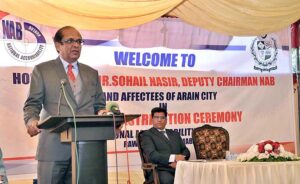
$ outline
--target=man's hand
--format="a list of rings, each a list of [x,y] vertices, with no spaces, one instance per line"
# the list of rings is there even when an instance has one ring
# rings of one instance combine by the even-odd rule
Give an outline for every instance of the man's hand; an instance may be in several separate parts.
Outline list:
[[[27,133],[32,137],[40,133],[42,131],[37,127],[38,123],[38,120],[33,120],[29,122],[28,122],[26,126],[27,128]]]
[[[182,161],[186,160],[185,159],[185,156],[183,155],[175,155],[175,162]]]
[[[172,162],[168,165],[171,167],[175,169],[178,161],[184,161],[185,160],[185,156],[183,155],[178,155],[180,154],[176,155],[175,154],[175,158],[174,162]]]
[[[108,110],[104,109],[100,110],[99,110],[97,114],[98,115],[103,115],[107,114]]]
[[[178,163],[175,162],[173,162],[169,164],[169,166],[175,169],[176,168],[176,164]]]

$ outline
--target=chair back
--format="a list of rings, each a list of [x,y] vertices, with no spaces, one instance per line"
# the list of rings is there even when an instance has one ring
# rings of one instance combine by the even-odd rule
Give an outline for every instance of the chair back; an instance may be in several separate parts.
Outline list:
[[[143,135],[144,131],[142,130],[136,134],[136,138],[139,152],[142,164],[142,166],[145,182],[144,180],[144,184],[157,184],[161,183],[159,181],[157,170],[157,165],[150,162],[150,160],[146,154],[144,152],[141,146],[142,144],[143,139]]]
[[[226,153],[229,149],[229,134],[227,130],[221,127],[217,127],[209,125],[205,125],[194,129],[192,133],[192,137],[197,159],[223,159],[226,157]]]

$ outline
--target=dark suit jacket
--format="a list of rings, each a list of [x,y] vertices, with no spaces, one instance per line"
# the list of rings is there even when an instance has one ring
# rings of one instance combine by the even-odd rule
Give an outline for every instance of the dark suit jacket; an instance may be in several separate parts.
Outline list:
[[[68,81],[68,78],[62,63],[58,57],[57,59],[42,63],[35,66],[32,73],[29,94],[23,109],[25,123],[28,123],[31,119],[43,120],[51,115],[57,115],[58,111],[58,104],[60,93],[61,80],[64,79]],[[90,115],[94,114],[99,110],[105,108],[105,99],[99,80],[98,72],[85,64],[78,63],[79,74],[82,80],[82,88],[83,92],[77,103],[74,96],[69,81],[65,85],[67,97],[74,109],[76,115]],[[51,133],[47,130],[43,130],[39,136],[39,141],[37,151],[37,159],[45,161],[61,161],[70,159],[71,153],[70,144],[60,142],[60,134],[56,133]],[[71,111],[67,104],[66,100],[62,97],[60,108],[60,115],[65,116],[72,116]]]
[[[186,156],[186,160],[188,160],[190,156],[190,152],[182,140],[179,133],[172,130],[166,129],[166,133],[167,133],[169,139],[168,139],[160,132],[155,128],[150,128],[152,129],[146,130],[143,134],[143,141],[141,142],[141,146],[145,153],[148,157],[152,163],[154,163],[158,165],[158,170],[167,170],[173,172],[176,170],[172,168],[169,165],[169,158],[171,154],[181,154]]]

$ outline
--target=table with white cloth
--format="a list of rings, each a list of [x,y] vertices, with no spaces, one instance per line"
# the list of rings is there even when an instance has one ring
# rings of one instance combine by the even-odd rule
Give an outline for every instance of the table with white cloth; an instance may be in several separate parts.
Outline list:
[[[215,161],[178,161],[176,168],[175,180],[174,184],[300,184],[300,161],[274,162],[244,162],[221,160]]]

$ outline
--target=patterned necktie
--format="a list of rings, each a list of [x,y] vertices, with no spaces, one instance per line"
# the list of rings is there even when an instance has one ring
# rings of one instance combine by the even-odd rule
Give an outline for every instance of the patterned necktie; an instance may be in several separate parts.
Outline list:
[[[75,80],[75,76],[72,70],[73,66],[74,65],[70,64],[68,66],[67,75],[68,73],[68,77],[73,83]]]

